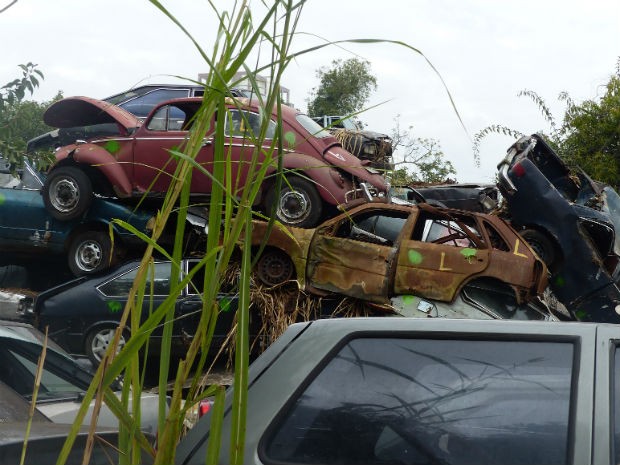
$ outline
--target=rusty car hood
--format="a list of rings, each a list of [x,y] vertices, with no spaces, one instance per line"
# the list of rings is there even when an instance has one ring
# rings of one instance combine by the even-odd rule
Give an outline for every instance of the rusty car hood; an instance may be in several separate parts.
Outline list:
[[[114,123],[118,124],[130,132],[141,124],[137,117],[125,110],[113,104],[92,98],[80,96],[68,97],[54,103],[46,110],[43,116],[43,120],[47,125],[58,128],[69,128],[79,126],[87,126],[99,124]]]

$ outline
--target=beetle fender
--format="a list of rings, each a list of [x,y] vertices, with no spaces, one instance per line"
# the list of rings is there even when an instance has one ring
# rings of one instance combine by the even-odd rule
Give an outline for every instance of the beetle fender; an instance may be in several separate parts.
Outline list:
[[[345,194],[354,188],[351,180],[342,176],[339,171],[314,157],[298,153],[289,153],[284,156],[283,163],[283,170],[288,171],[299,172],[299,176],[309,178],[315,185],[319,194],[324,201],[332,205],[337,205],[345,202]],[[275,168],[270,168],[267,174],[272,174],[276,171]]]
[[[127,175],[116,159],[106,150],[98,145],[87,143],[86,144],[72,145],[59,150],[56,154],[57,163],[64,159],[71,159],[77,163],[91,166],[101,172],[108,180],[119,197],[127,197],[131,196],[132,190],[132,185]]]

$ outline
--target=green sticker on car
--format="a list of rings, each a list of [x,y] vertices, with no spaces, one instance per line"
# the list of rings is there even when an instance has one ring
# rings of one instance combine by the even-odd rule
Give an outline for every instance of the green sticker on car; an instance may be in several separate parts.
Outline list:
[[[107,301],[107,306],[111,314],[112,313],[117,313],[121,311],[122,309],[122,305],[120,302],[116,301],[109,301],[108,303]]]

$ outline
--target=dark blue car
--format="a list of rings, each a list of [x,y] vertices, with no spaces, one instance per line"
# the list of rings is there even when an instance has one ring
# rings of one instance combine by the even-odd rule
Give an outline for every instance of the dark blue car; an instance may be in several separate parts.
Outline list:
[[[81,277],[41,293],[33,300],[27,297],[21,302],[19,311],[26,321],[32,321],[37,328],[48,331],[49,337],[71,354],[86,355],[96,365],[100,362],[114,336],[140,265],[140,261],[131,261],[113,270],[90,277]],[[178,296],[176,302],[172,341],[174,354],[184,354],[192,340],[200,319],[203,306],[202,289],[205,274],[200,270]],[[158,308],[169,296],[173,285],[171,264],[168,260],[154,263],[148,273],[152,280],[147,286],[151,291],[150,295],[145,296],[142,309],[142,321],[146,320],[154,309]],[[220,294],[219,299],[221,312],[218,317],[212,341],[214,352],[226,343],[228,335],[234,325],[238,299],[235,294]],[[152,332],[149,345],[149,356],[158,356],[163,332],[163,323]],[[181,271],[185,275],[198,263],[199,259],[186,259],[181,261]],[[122,348],[129,336],[128,329],[118,343]],[[251,333],[258,334],[258,329],[254,328]]]
[[[102,198],[95,198],[90,208],[83,216],[71,221],[59,221],[50,216],[45,207],[40,191],[43,184],[45,175],[39,172],[27,162],[17,174],[12,174],[6,166],[0,169],[0,265],[18,264],[39,268],[54,258],[66,256],[69,268],[74,275],[79,276],[93,274],[114,265],[129,252],[140,250],[143,243],[139,238],[119,225],[112,222],[112,219],[119,219],[128,223],[145,234],[149,234],[152,228],[153,214],[149,212],[135,210],[117,202],[108,201]]]
[[[617,235],[620,230],[620,197],[611,187],[592,180],[580,169],[571,170],[539,134],[522,138],[510,147],[505,158],[499,165],[498,186],[508,207],[508,216],[511,223],[527,241],[546,264],[551,274],[549,284],[557,299],[565,305],[574,318],[584,321],[620,323],[620,290],[616,283],[620,260],[620,239]]]

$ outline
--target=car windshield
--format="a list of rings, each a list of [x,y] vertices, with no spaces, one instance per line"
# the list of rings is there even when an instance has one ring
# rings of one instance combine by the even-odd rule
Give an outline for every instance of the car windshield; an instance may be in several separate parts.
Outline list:
[[[303,114],[297,114],[296,117],[297,120],[309,133],[318,138],[325,138],[331,136],[331,133],[322,127],[315,121],[307,115]]]
[[[78,399],[90,384],[92,376],[81,368],[77,363],[65,356],[56,352],[48,347],[41,376],[37,397],[39,402],[73,399]],[[11,338],[0,338],[0,363],[3,367],[0,371],[0,381],[6,384],[28,400],[32,397],[37,370],[37,365],[43,346]]]

